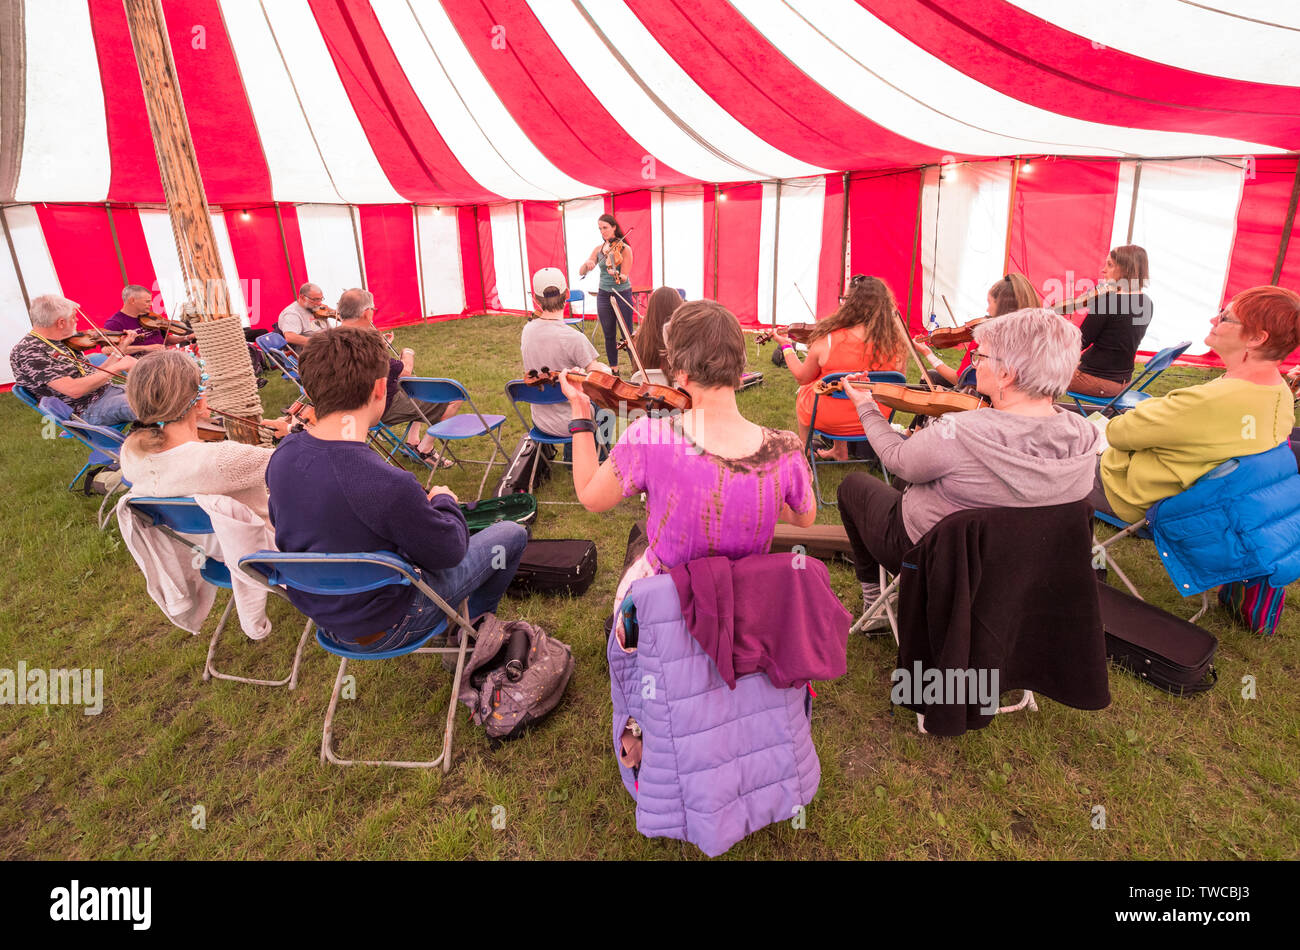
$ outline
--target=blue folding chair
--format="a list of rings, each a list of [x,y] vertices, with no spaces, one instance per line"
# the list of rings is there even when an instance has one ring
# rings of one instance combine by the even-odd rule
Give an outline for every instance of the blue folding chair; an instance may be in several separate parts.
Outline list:
[[[269,332],[258,337],[253,343],[285,379],[293,382],[304,395],[300,382],[298,370],[298,358],[282,335],[277,332]]]
[[[555,436],[541,430],[526,420],[521,411],[520,404],[537,405],[553,405],[566,404],[567,400],[558,383],[551,382],[538,386],[529,384],[520,378],[506,383],[505,393],[518,417],[527,438],[538,444],[572,447],[572,435]],[[540,451],[535,456],[529,478],[527,492],[531,495],[534,491],[536,475],[540,464]],[[558,464],[571,466],[572,462],[566,462],[558,457],[552,461]],[[554,504],[577,504],[577,502],[540,502]]]
[[[433,768],[441,765],[444,772],[449,771],[456,709],[468,643],[477,635],[468,619],[467,601],[463,601],[459,614],[423,581],[405,561],[390,552],[344,554],[260,552],[242,558],[238,564],[247,575],[269,585],[319,595],[353,596],[390,585],[413,586],[432,600],[444,613],[444,619],[421,638],[397,649],[370,653],[351,650],[318,627],[316,638],[321,648],[341,659],[324,724],[320,760],[342,766],[359,764],[411,768]],[[416,653],[455,654],[457,658],[451,689],[442,750],[433,761],[360,760],[340,759],[334,751],[333,723],[349,660],[385,660]],[[459,626],[456,646],[430,647],[425,645],[435,637],[449,632],[449,622]]]
[[[1079,411],[1086,414],[1087,410],[1098,410],[1107,418],[1135,408],[1141,401],[1152,397],[1146,391],[1150,384],[1191,346],[1189,340],[1158,351],[1145,365],[1141,373],[1134,376],[1122,390],[1113,397],[1100,397],[1067,391],[1067,397],[1073,399]]]
[[[489,436],[494,444],[493,455],[487,460],[463,460],[451,454],[457,465],[463,468],[465,463],[483,464],[485,468],[476,499],[481,499],[488,475],[499,453],[504,460],[510,458],[500,443],[498,432],[505,420],[505,415],[484,414],[479,411],[464,386],[453,378],[413,377],[399,378],[399,386],[419,406],[420,401],[434,403],[464,402],[471,408],[469,413],[462,412],[428,426],[426,435],[440,441],[440,453],[449,451],[449,442],[485,436]],[[430,471],[430,480],[435,472]]]
[[[39,399],[38,410],[47,418],[55,420],[69,437],[82,443],[90,452],[87,462],[69,486],[71,491],[84,474],[96,466],[110,466],[115,468],[119,464],[121,447],[125,439],[118,429],[90,424],[79,418],[65,402],[57,397],[50,396]],[[106,493],[97,515],[97,525],[101,531],[106,528],[109,516],[108,507],[110,500],[118,489],[125,490],[130,489],[130,484],[123,478],[118,486]]]
[[[232,592],[210,641],[202,677],[205,682],[214,677],[237,682],[275,687],[287,685],[290,690],[296,687],[301,659],[311,625],[309,621],[297,645],[290,674],[283,679],[271,680],[243,677],[220,672],[213,666],[217,643],[234,605],[233,588],[229,568],[224,562],[202,552],[188,535],[210,535],[214,533],[210,518],[192,497],[162,497],[140,496],[125,499],[128,506],[150,521],[151,525],[180,543],[191,547],[202,556],[200,576],[215,587]],[[282,591],[272,588],[275,593],[282,596]]]
[[[24,387],[15,384],[11,390],[17,399],[57,427],[57,438],[85,443],[85,439],[76,439],[61,422],[60,409],[48,412],[39,407],[38,400]],[[91,447],[91,452],[87,460],[79,470],[67,487],[71,490],[75,489],[78,483],[89,469],[95,466],[112,464],[115,459],[106,455]],[[68,419],[72,416],[71,409],[56,397],[43,397],[56,400],[66,411]],[[46,437],[53,438],[53,434],[47,432]]]
[[[574,289],[570,291],[568,300],[569,306],[569,316],[565,317],[563,322],[568,325],[574,325],[583,323],[586,319],[586,296],[585,292],[579,289]],[[577,316],[574,312],[574,303],[582,303],[582,314]]]
[[[819,430],[816,426],[818,408],[822,398],[848,400],[847,396],[842,390],[823,396],[815,393],[810,424],[810,431],[805,449],[812,469],[815,490],[820,507],[828,507],[836,504],[835,500],[826,501],[821,490],[818,470],[819,466],[857,464],[864,464],[862,459],[851,459],[840,461],[819,460],[814,446],[819,438],[834,442],[859,443],[868,441],[865,434],[849,435],[837,435]],[[868,373],[868,381],[906,384],[906,377],[901,373],[893,371],[872,371]],[[827,374],[821,382],[833,383],[850,374],[846,371]],[[880,467],[887,483],[890,476],[881,463]],[[885,418],[892,418],[892,411]]]

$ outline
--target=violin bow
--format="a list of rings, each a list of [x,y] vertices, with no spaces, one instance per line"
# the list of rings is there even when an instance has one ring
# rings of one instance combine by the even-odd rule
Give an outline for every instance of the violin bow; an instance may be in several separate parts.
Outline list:
[[[121,358],[125,358],[126,354],[121,350],[107,336],[81,309],[77,306],[77,312],[90,326],[97,336],[115,352]]]
[[[954,328],[959,328],[960,326],[959,322],[958,322],[954,312],[947,300],[946,295],[940,294],[941,298],[946,308],[950,315]]]
[[[795,289],[815,323],[817,319],[815,313],[804,294],[796,282],[792,282]],[[775,325],[775,313],[773,317]]]
[[[616,318],[626,338],[629,342],[628,351],[643,379],[648,382],[649,378],[635,348],[631,345],[632,335],[622,315],[620,306],[613,307]],[[627,306],[634,315],[639,315],[629,300],[623,296],[622,292],[615,290],[611,292]]]
[[[935,392],[935,385],[928,375],[927,369],[923,364],[910,334],[909,329],[900,311],[896,309],[894,313],[901,326],[908,351],[916,364],[920,373],[920,379],[931,392]]]
[[[67,353],[57,349],[53,349],[54,354],[67,361],[84,373],[104,372],[114,383],[125,384],[126,380],[125,376],[107,371],[76,354],[71,352]]]

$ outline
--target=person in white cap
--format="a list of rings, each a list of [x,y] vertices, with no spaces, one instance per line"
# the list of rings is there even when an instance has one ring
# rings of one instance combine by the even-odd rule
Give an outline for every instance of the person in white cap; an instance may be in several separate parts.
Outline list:
[[[599,361],[596,349],[584,334],[563,322],[568,289],[563,271],[554,267],[545,267],[536,272],[532,279],[533,300],[539,314],[527,323],[522,332],[521,347],[524,370],[562,370],[578,368],[584,371],[610,371],[607,365]],[[533,425],[542,431],[555,436],[568,436],[571,413],[566,402],[555,405],[532,406]]]

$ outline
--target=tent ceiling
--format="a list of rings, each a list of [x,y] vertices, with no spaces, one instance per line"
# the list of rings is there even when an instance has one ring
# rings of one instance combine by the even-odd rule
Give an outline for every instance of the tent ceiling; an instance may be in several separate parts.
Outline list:
[[[700,182],[752,181],[1020,154],[1095,156],[1266,155],[1300,148],[1300,17],[1290,0],[1154,0],[1139,5],[1117,0],[571,0],[162,0],[209,201],[231,206],[270,202],[466,204],[507,199],[557,199]],[[21,163],[0,187],[3,200],[156,202],[162,199],[144,106],[119,0],[30,0],[21,6],[26,78],[22,96],[0,97],[0,123],[21,129]]]

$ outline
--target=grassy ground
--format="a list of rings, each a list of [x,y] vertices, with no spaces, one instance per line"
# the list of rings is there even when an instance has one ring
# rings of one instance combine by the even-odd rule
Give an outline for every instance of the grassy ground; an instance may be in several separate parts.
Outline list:
[[[638,502],[601,516],[574,506],[542,506],[534,536],[594,538],[600,551],[598,580],[584,597],[506,600],[501,613],[529,618],[571,645],[578,665],[564,702],[545,724],[520,740],[493,749],[460,712],[451,774],[319,765],[320,726],[337,664],[310,645],[296,692],[200,680],[207,640],[172,628],[152,602],[114,527],[101,534],[92,523],[97,502],[63,490],[85,453],[64,440],[42,440],[39,417],[8,396],[0,398],[0,471],[8,490],[0,499],[0,668],[103,668],[105,707],[97,717],[70,706],[0,708],[0,857],[144,858],[699,858],[694,846],[641,837],[608,747],[610,703],[601,632]],[[1203,622],[1219,639],[1219,686],[1199,698],[1175,699],[1113,670],[1111,707],[1101,712],[1078,712],[1041,697],[1039,714],[1015,714],[956,740],[918,735],[912,714],[890,715],[887,691],[896,653],[889,637],[850,641],[847,676],[817,686],[813,728],[823,776],[803,829],[781,824],[751,835],[727,856],[753,859],[897,858],[1144,859],[1294,858],[1300,855],[1300,706],[1293,691],[1300,663],[1295,589],[1291,611],[1270,641],[1229,626],[1217,609]],[[450,679],[430,656],[355,666],[357,698],[342,703],[336,728],[339,751],[413,758],[436,752]],[[458,377],[481,399],[481,410],[508,413],[503,441],[511,448],[522,433],[502,394],[519,361],[517,318],[497,317],[404,329],[397,340],[417,350],[417,372]],[[286,663],[303,621],[286,603],[274,602],[275,635],[258,644],[228,633],[217,655],[220,668],[274,674]],[[754,350],[753,364],[767,374],[763,385],[738,396],[747,417],[772,426],[793,427],[793,379]],[[1136,541],[1120,554],[1136,582],[1165,608],[1189,617],[1195,606],[1178,598],[1149,548]],[[854,613],[861,601],[848,566],[830,568],[835,587]],[[574,500],[564,471],[539,493],[544,500]],[[452,472],[447,481],[463,496],[473,497],[478,474]],[[289,388],[278,380],[263,391],[268,408],[287,403]],[[1160,381],[1160,390],[1204,376],[1177,369]],[[1242,698],[1245,675],[1257,680],[1257,699]],[[494,807],[504,808],[504,828],[493,829]],[[1096,829],[1095,806],[1105,808],[1105,829]]]

